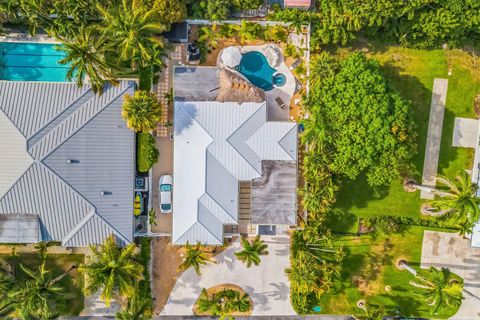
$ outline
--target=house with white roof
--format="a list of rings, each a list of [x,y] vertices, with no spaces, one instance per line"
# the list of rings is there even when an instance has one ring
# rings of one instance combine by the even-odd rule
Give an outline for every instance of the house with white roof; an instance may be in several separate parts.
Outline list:
[[[134,94],[135,82],[123,81],[117,86],[106,86],[103,95],[95,95],[88,84],[80,88],[75,83],[60,83],[0,81],[0,243],[32,243],[42,241],[59,241],[65,246],[77,247],[101,243],[109,234],[114,234],[120,243],[130,243],[133,238],[133,201],[135,166],[135,133],[128,128],[121,116],[123,97],[127,94]]]
[[[297,184],[297,123],[286,121],[268,121],[267,102],[226,102],[214,101],[215,92],[204,89],[209,85],[198,81],[195,88],[182,88],[189,95],[187,100],[176,91],[176,101],[174,105],[173,222],[172,243],[178,245],[200,242],[204,244],[217,245],[223,244],[224,237],[244,233],[274,232],[276,225],[295,225],[297,212],[296,188]],[[199,69],[203,75],[211,72],[213,79],[218,70]],[[194,100],[202,96],[207,98],[202,101]],[[185,70],[177,71],[185,77]],[[245,187],[247,194],[241,194]],[[202,93],[195,97],[194,92]]]

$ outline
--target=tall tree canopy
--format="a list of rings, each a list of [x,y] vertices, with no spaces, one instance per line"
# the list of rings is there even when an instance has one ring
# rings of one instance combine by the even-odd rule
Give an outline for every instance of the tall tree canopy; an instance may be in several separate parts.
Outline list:
[[[324,70],[322,78],[312,81],[311,93],[306,102],[307,112],[312,115],[305,122],[306,130],[310,135],[307,145],[313,145],[320,150],[328,150],[329,157],[325,161],[328,168],[332,173],[354,179],[361,174],[365,174],[370,185],[381,185],[391,182],[407,169],[415,149],[415,136],[410,104],[389,88],[376,61],[367,59],[363,54],[354,53],[338,63],[330,60],[330,68],[319,68],[316,64],[325,63],[325,59],[313,62],[312,68]]]
[[[395,41],[410,47],[432,47],[447,43],[453,45],[461,45],[467,42],[480,45],[480,1],[474,0],[416,0],[404,1],[382,0],[318,0],[317,13],[306,13],[294,9],[278,10],[272,15],[270,19],[291,22],[295,24],[300,21],[304,23],[312,22],[312,41],[314,45],[334,43],[346,44],[350,40],[354,39],[361,33],[372,37]]]

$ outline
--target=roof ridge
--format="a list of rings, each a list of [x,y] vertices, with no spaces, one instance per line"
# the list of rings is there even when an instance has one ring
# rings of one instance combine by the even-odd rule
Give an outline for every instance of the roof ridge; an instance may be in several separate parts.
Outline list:
[[[107,108],[117,99],[122,95],[132,86],[133,82],[129,81],[123,81],[119,84],[128,83],[125,87],[116,93],[112,98],[108,100],[108,103],[106,103],[96,112],[90,117],[80,126],[74,129],[72,132],[65,136],[61,142],[45,154],[41,156],[39,160],[43,162],[47,158],[53,153],[67,141],[76,134],[89,123],[94,119],[103,111]],[[49,134],[53,131],[50,131],[46,134]],[[52,130],[56,128],[55,126]],[[32,148],[36,146],[35,144]]]
[[[268,118],[266,106],[266,101],[264,101],[255,112],[254,112],[229,136],[226,140],[230,145],[248,164],[253,170],[261,176],[262,175],[261,170],[257,170],[248,160],[241,151],[237,149],[233,143],[229,140],[237,136],[238,131],[242,129],[246,123],[250,121],[253,117],[265,107],[265,115],[268,122]],[[251,150],[254,154],[258,156],[258,154],[246,143],[249,138],[258,131],[258,129],[244,141],[242,141],[242,145],[243,144]],[[261,127],[263,126],[265,122],[260,126]]]
[[[82,92],[70,103],[69,103],[67,107],[57,114],[49,121],[35,131],[31,133],[30,137],[27,138],[27,142],[37,135],[39,133],[66,112],[71,108],[82,98],[87,94],[92,92],[92,90],[90,86],[89,88]],[[84,88],[83,86],[80,88]],[[89,86],[84,86],[87,87]]]
[[[291,156],[290,152],[286,150],[286,147],[283,142],[291,132],[293,130],[295,130],[295,136],[298,141],[297,127],[296,125],[291,128],[291,129],[287,131],[283,137],[278,141],[278,143],[287,154],[291,157]],[[297,160],[292,158],[293,161],[295,161]],[[298,151],[297,152],[298,154]]]
[[[94,208],[88,212],[80,221],[76,226],[69,231],[62,241],[62,245],[64,245],[73,238],[86,223],[93,217],[95,213],[95,209]]]

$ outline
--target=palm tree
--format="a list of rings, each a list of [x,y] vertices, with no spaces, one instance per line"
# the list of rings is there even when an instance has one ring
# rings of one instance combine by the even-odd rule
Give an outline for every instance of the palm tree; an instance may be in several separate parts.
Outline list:
[[[55,36],[63,43],[56,48],[66,53],[66,57],[58,62],[63,65],[68,65],[69,69],[67,73],[67,78],[70,82],[73,78],[79,87],[83,86],[85,80],[87,76],[94,92],[102,93],[105,81],[115,85],[119,82],[114,78],[112,71],[112,66],[108,63],[106,58],[108,53],[105,40],[99,39],[94,28],[82,26],[74,37],[65,37],[58,35]]]
[[[319,297],[325,291],[320,280],[320,272],[321,274],[320,265],[315,260],[306,255],[300,254],[301,259],[297,259],[291,266],[291,267],[284,270],[291,284],[293,290],[301,294],[309,294],[313,292]]]
[[[384,320],[382,319],[386,316],[385,307],[382,305],[374,305],[367,302],[363,300],[362,300],[357,303],[357,306],[363,310],[365,314],[364,318],[368,320]]]
[[[43,242],[39,242],[34,245],[34,248],[39,251],[40,256],[42,259],[46,259],[46,256],[48,248],[55,245],[55,242],[51,241],[41,241]]]
[[[86,293],[90,295],[95,293],[101,291],[100,298],[104,300],[108,307],[112,298],[116,294],[123,296],[131,296],[134,291],[135,280],[142,280],[143,267],[140,262],[136,260],[135,248],[135,244],[132,243],[123,248],[118,245],[114,236],[112,235],[105,240],[103,244],[97,247],[95,246],[90,246],[91,260],[89,263],[83,264],[78,269],[86,274]]]
[[[198,41],[200,42],[204,42],[211,46],[211,47],[216,48],[218,44],[217,38],[218,39],[220,35],[215,31],[216,27],[215,23],[212,27],[206,26],[200,28]]]
[[[156,97],[155,94],[145,91],[136,91],[133,96],[126,95],[122,108],[122,116],[126,121],[128,127],[137,132],[148,132],[154,129],[161,118],[161,106]]]
[[[233,310],[240,312],[245,312],[249,310],[251,305],[249,295],[245,293],[242,293],[238,291],[234,291],[234,293],[231,302],[230,300],[231,307],[232,305]]]
[[[42,262],[39,267],[38,271],[34,271],[25,266],[20,263],[20,269],[29,277],[24,282],[20,282],[7,294],[7,303],[2,308],[14,307],[22,317],[28,319],[32,317],[42,319],[51,319],[57,316],[57,301],[61,298],[64,293],[64,287],[60,286],[59,282],[64,278],[72,271],[77,268],[74,264],[65,272],[56,278],[52,278],[50,272],[46,270],[46,259],[42,258]]]
[[[201,275],[200,268],[201,265],[206,265],[208,261],[214,262],[208,258],[205,253],[199,241],[195,246],[189,245],[188,241],[185,247],[186,251],[184,259],[181,265],[179,266],[178,271],[184,271],[189,268],[193,267],[197,275]]]
[[[433,315],[447,307],[457,308],[461,305],[463,297],[463,283],[460,279],[455,278],[448,268],[437,269],[432,267],[427,270],[421,270],[417,272],[416,277],[417,281],[410,281],[411,285],[422,290],[421,294],[424,298],[427,305],[433,308]]]
[[[246,263],[246,266],[249,267],[253,264],[257,265],[261,262],[260,255],[268,255],[267,246],[258,234],[255,239],[251,242],[245,237],[241,237],[241,244],[244,249],[235,253],[236,257],[240,260]]]
[[[152,317],[148,315],[149,311],[149,302],[147,299],[143,299],[139,294],[135,294],[129,298],[126,309],[118,312],[115,315],[115,319],[120,320],[148,320]],[[138,288],[135,289],[136,293]]]
[[[154,64],[162,65],[161,57],[163,53],[164,44],[163,40],[159,35],[167,29],[161,24],[159,16],[156,10],[147,8],[140,0],[122,0],[121,4],[113,6],[109,10],[98,3],[97,7],[103,17],[103,27],[104,37],[111,40],[111,47],[119,51],[121,60],[127,62],[131,62],[132,67],[145,67]]]
[[[433,216],[439,216],[448,215],[455,218],[453,220],[460,228],[460,233],[464,235],[471,232],[471,229],[476,222],[480,219],[480,197],[477,196],[478,189],[478,185],[472,182],[469,174],[465,171],[460,171],[454,182],[444,177],[436,177],[439,184],[449,189],[446,191],[434,189],[435,199],[429,203],[434,211],[426,211]]]

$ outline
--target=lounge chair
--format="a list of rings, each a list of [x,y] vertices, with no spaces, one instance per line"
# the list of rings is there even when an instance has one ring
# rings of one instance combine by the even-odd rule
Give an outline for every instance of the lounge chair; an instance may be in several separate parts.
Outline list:
[[[281,108],[281,109],[285,109],[287,106],[280,97],[276,97],[278,98],[275,98],[275,100],[277,103]]]

